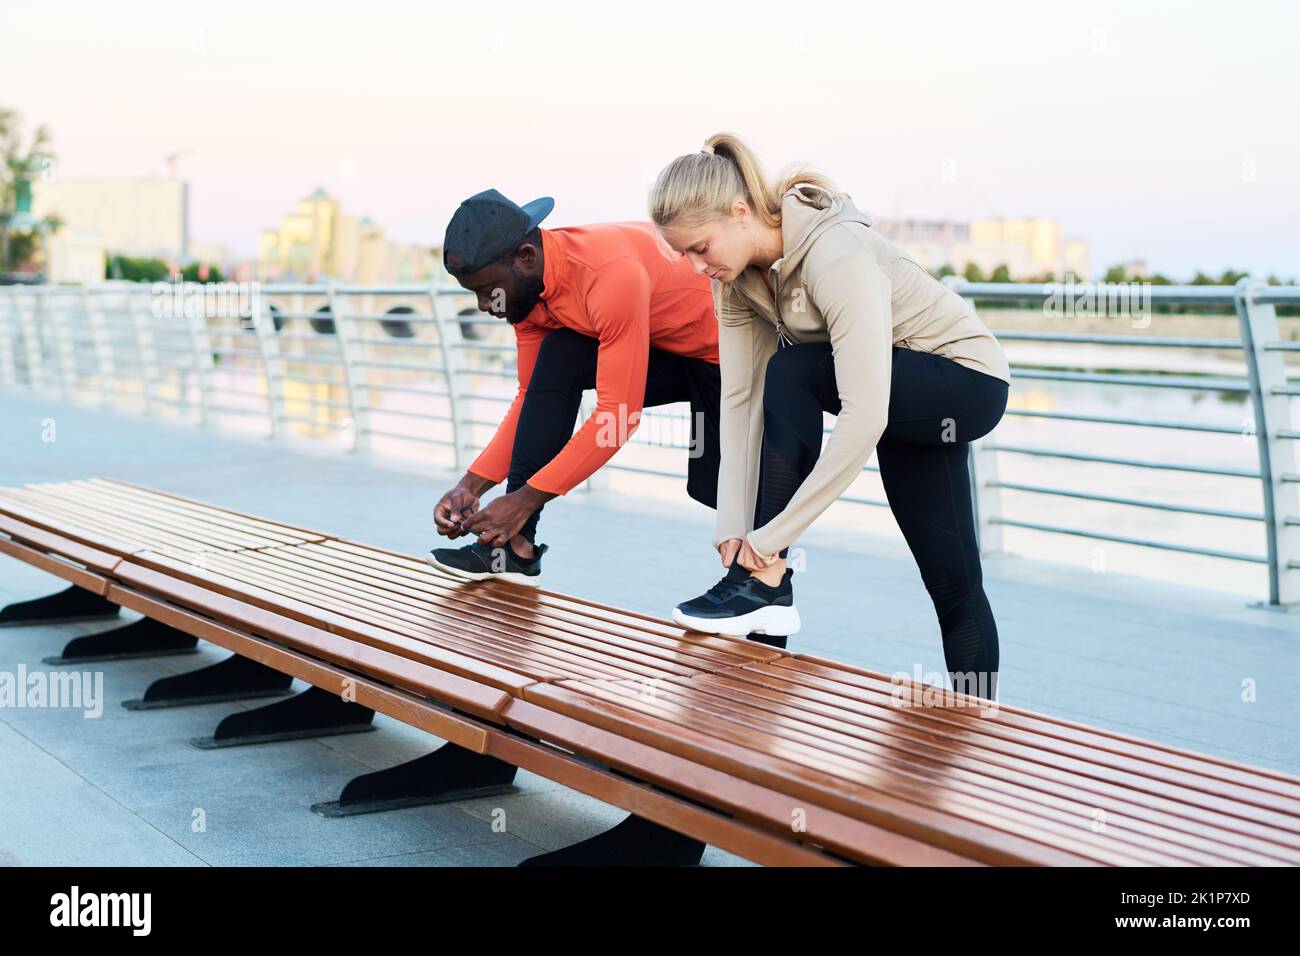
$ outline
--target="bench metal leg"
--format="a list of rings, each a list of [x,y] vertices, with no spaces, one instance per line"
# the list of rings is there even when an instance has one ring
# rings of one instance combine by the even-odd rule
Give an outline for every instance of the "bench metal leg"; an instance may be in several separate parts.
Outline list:
[[[220,722],[212,737],[193,738],[191,742],[202,750],[369,731],[376,729],[372,723],[374,710],[343,700],[339,695],[313,687],[306,691],[284,700],[248,711],[229,715]]]
[[[73,664],[95,661],[105,661],[197,653],[198,638],[149,618],[139,620],[115,629],[73,639],[65,647],[62,654],[45,658],[44,663],[52,665]]]
[[[683,867],[699,865],[707,844],[632,813],[611,829],[573,845],[525,859],[517,865],[527,868],[554,867]]]
[[[40,624],[52,624],[117,617],[121,609],[118,605],[78,585],[72,585],[62,591],[39,598],[12,603],[0,609],[0,627]]]
[[[341,817],[518,792],[513,783],[518,768],[490,755],[480,754],[452,743],[446,743],[434,752],[388,769],[358,776],[345,786],[338,800],[314,804],[311,811],[327,817]]]
[[[291,693],[292,677],[249,658],[234,654],[223,661],[189,672],[154,680],[141,698],[124,701],[123,706],[129,710],[147,710],[264,697],[283,696]]]

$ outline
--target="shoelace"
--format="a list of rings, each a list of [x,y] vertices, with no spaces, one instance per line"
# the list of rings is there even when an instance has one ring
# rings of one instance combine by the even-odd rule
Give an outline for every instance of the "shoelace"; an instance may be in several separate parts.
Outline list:
[[[707,593],[717,598],[721,601],[725,601],[739,591],[744,588],[748,580],[747,578],[738,580],[725,577],[708,589]]]

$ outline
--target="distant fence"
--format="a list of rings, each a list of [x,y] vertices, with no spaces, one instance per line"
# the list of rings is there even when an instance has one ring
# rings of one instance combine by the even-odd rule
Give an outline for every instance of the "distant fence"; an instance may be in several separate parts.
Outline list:
[[[226,424],[271,436],[330,437],[356,451],[415,449],[443,466],[465,468],[484,445],[515,393],[514,344],[505,323],[476,312],[473,297],[459,288],[413,285],[374,286],[265,284],[258,287],[256,311],[242,315],[226,300],[186,309],[183,294],[167,309],[165,292],[149,285],[110,282],[92,286],[0,286],[0,388],[17,388],[144,413],[184,417],[201,424]],[[1267,566],[1270,605],[1300,603],[1300,471],[1296,465],[1297,428],[1290,405],[1300,386],[1289,382],[1282,355],[1300,348],[1279,335],[1276,307],[1300,305],[1300,288],[1243,280],[1235,286],[1157,286],[1148,288],[1151,305],[1225,307],[1236,311],[1238,338],[1155,337],[1148,335],[997,331],[999,340],[1099,346],[1227,350],[1241,354],[1244,376],[1163,374],[1146,371],[1076,371],[1012,365],[1013,384],[1037,380],[1240,394],[1250,407],[1256,462],[1246,468],[1164,459],[1157,448],[1141,459],[1101,455],[1082,449],[1003,443],[997,430],[972,444],[970,466],[982,552],[1002,550],[1002,528],[1012,527]],[[1128,469],[1159,469],[1224,479],[1227,503],[1243,478],[1257,484],[1263,508],[1208,507],[999,480],[998,460],[1009,455],[1097,463]],[[1123,525],[1083,528],[1027,521],[1005,512],[1004,489],[1262,524],[1261,551],[1243,552],[1212,548],[1200,541],[1170,542],[1123,534]],[[1010,406],[1007,416],[1222,434],[1241,433],[1232,425],[1131,416],[1090,415]],[[690,418],[684,406],[648,410],[628,445],[686,448]],[[1044,306],[1060,291],[1049,285],[947,282],[970,302]],[[636,463],[623,450],[607,467],[623,472],[684,478],[685,468]],[[845,494],[843,501],[886,508],[884,499]]]

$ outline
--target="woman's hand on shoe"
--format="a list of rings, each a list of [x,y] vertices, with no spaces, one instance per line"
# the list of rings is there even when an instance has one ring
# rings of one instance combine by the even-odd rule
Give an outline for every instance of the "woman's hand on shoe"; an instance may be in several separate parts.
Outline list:
[[[724,540],[719,546],[719,551],[722,563],[724,567],[730,567],[735,560],[742,544],[742,540],[735,538]]]
[[[752,548],[746,538],[741,543],[736,559],[741,566],[753,572],[759,572],[771,567],[777,560],[776,556],[766,560],[762,557]]]

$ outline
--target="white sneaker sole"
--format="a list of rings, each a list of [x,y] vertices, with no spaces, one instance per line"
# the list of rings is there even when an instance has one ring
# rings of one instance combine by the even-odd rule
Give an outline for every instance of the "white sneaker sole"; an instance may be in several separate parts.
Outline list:
[[[452,576],[462,580],[477,581],[486,579],[505,581],[531,587],[540,587],[540,574],[535,576],[528,576],[518,572],[469,572],[441,563],[429,552],[425,557],[428,564]]]
[[[693,617],[674,607],[672,614],[673,620],[680,625],[689,629],[709,633],[742,637],[752,633],[757,633],[772,636],[790,636],[800,631],[801,623],[797,608],[793,606],[768,606],[743,615],[720,619]]]

